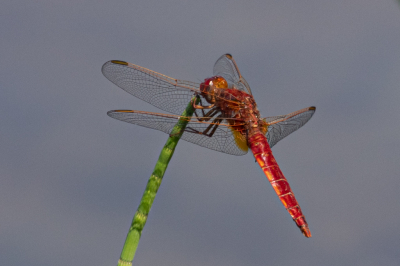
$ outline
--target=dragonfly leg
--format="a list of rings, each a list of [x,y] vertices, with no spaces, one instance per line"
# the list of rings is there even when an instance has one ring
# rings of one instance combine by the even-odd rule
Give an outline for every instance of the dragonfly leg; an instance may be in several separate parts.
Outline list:
[[[212,121],[212,124],[211,124],[202,132],[199,131],[190,127],[188,127],[184,130],[193,133],[195,133],[208,136],[208,137],[212,137],[215,132],[217,129],[219,125],[222,121],[222,114],[221,114]],[[210,131],[211,129],[211,133],[207,133]]]
[[[198,109],[210,109],[214,107],[215,105],[215,103],[211,105],[207,106],[204,106],[201,101],[201,98],[200,101],[200,105],[197,105],[195,101],[195,100],[190,101],[192,102],[192,104],[193,108]]]
[[[212,137],[215,132],[219,126],[219,125],[222,121],[222,119],[216,119],[214,120],[215,124],[212,126],[214,126],[210,134],[207,135],[206,133],[206,135],[210,137]]]
[[[219,111],[219,109],[215,108],[214,108],[209,111],[210,112],[204,113],[204,109],[201,109],[203,117],[199,117],[195,111],[195,114],[197,118],[200,122],[204,121],[208,121],[216,115]]]
[[[210,109],[214,107],[216,105],[214,104],[208,106],[196,105],[194,102],[193,104],[193,108],[198,109]]]

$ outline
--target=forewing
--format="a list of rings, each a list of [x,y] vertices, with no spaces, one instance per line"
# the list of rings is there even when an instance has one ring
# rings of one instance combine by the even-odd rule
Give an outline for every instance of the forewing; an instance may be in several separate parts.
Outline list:
[[[212,122],[201,122],[195,117],[182,117],[178,115],[171,115],[147,112],[128,110],[114,110],[107,113],[110,117],[126,122],[149,128],[158,130],[168,134],[170,134],[175,125],[179,119],[186,119],[189,121],[181,138],[186,141],[214,150],[233,155],[243,155],[247,153],[247,149],[245,150],[238,147],[237,142],[228,121],[229,118],[223,120],[218,126],[212,137],[202,134],[209,126],[213,126],[216,124]],[[236,126],[241,124],[236,121]]]
[[[213,75],[216,76],[221,76],[225,78],[230,86],[234,85],[237,89],[244,91],[249,94],[252,95],[250,87],[247,82],[242,76],[238,68],[236,63],[233,58],[231,54],[225,54],[219,58],[216,62],[213,69]]]
[[[266,136],[270,147],[272,147],[279,141],[287,136],[301,127],[312,117],[315,112],[316,108],[314,107],[308,107],[286,115],[265,118],[264,120],[268,125],[268,130]]]
[[[113,83],[127,92],[136,97],[149,103],[158,108],[174,114],[181,114],[195,93],[198,92],[199,84],[175,79],[142,67],[122,61],[113,60],[105,63],[102,67],[102,74]]]

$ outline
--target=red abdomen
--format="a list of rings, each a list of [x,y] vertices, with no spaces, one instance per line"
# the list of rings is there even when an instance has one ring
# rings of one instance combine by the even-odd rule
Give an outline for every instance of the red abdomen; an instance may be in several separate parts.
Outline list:
[[[278,166],[267,141],[266,136],[260,133],[256,133],[256,134],[249,138],[248,143],[253,153],[256,160],[262,169],[272,186],[276,193],[287,210],[295,222],[302,232],[306,237],[311,237],[311,233],[308,227],[307,223],[299,205],[292,191],[288,182]]]

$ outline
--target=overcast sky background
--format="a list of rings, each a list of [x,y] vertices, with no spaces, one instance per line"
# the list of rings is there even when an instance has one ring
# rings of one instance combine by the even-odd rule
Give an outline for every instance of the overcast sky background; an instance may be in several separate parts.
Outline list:
[[[178,0],[100,1],[32,1],[4,0],[0,12],[0,89],[1,132],[0,177],[0,260],[2,265],[58,266],[71,265],[116,265],[134,213],[159,154],[168,136],[160,132],[124,123],[108,117],[105,112],[114,109],[159,110],[131,96],[108,81],[101,73],[101,65],[111,59],[124,60],[176,78],[199,82],[212,75],[213,63],[224,53],[231,53],[249,83],[263,117],[285,114],[313,105],[318,107],[314,117],[302,128],[277,144],[272,150],[300,203],[314,237],[305,238],[287,213],[251,154],[239,157],[220,153],[181,141],[172,159],[154,203],[134,260],[134,265],[234,266],[239,265],[382,265],[400,265],[400,179],[399,175],[400,89],[400,8],[396,1],[349,0],[327,1],[316,0],[300,1],[182,1]]]

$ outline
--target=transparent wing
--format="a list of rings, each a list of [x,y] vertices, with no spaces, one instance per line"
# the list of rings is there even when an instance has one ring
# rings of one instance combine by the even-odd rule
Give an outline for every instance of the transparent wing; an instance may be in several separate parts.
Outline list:
[[[213,150],[233,155],[243,155],[247,153],[247,149],[239,148],[237,144],[237,136],[235,137],[231,128],[228,120],[235,120],[235,125],[238,126],[242,124],[236,119],[231,119],[227,118],[222,120],[218,125],[218,127],[215,122],[200,122],[196,117],[182,117],[178,115],[171,115],[139,111],[129,110],[114,110],[107,113],[110,117],[126,122],[137,125],[158,130],[168,134],[170,134],[173,128],[180,118],[188,120],[188,123],[182,136],[181,139]],[[208,128],[208,132],[210,132],[217,126],[214,132],[211,137],[204,133]]]
[[[312,117],[315,112],[316,108],[314,107],[308,107],[286,115],[265,118],[264,120],[268,125],[268,130],[266,136],[269,144],[271,148],[279,141],[287,136],[301,127]]]
[[[181,114],[193,96],[194,92],[198,92],[199,84],[175,79],[142,67],[122,61],[113,60],[105,63],[102,67],[102,74],[113,83],[127,92],[136,97],[149,103],[158,108],[174,114]]]
[[[225,78],[230,86],[234,85],[237,89],[244,91],[249,94],[252,95],[250,87],[246,81],[241,75],[236,63],[233,58],[231,54],[225,54],[219,58],[216,62],[213,69],[213,75],[216,76],[221,76]]]

